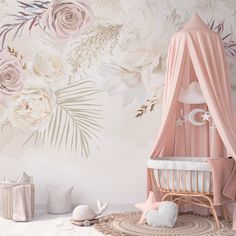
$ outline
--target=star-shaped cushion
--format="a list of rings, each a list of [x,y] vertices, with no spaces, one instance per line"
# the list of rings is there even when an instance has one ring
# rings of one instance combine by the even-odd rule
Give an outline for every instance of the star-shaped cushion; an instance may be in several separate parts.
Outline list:
[[[159,209],[158,208],[161,202],[156,202],[154,194],[152,191],[150,191],[148,197],[147,201],[145,202],[136,204],[135,207],[136,207],[142,211],[143,213],[139,222],[141,224],[146,223],[146,215],[149,210]]]

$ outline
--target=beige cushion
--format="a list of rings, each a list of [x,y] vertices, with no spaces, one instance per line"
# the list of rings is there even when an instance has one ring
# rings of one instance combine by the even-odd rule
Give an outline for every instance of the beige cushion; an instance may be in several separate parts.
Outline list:
[[[48,213],[57,214],[62,214],[71,212],[72,208],[71,197],[71,195],[73,188],[74,187],[64,188],[52,186],[47,186],[48,198],[47,205]]]

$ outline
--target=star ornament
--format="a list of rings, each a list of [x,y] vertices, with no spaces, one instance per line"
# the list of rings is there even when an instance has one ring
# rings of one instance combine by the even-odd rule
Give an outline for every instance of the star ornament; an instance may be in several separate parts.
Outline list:
[[[209,112],[206,112],[202,115],[201,116],[203,121],[209,121],[209,119],[211,116]]]
[[[181,120],[179,117],[176,121],[176,126],[183,126],[184,120]]]
[[[143,224],[146,223],[146,215],[149,210],[151,210],[158,209],[158,208],[160,204],[160,202],[156,202],[154,194],[152,191],[150,191],[148,197],[147,201],[145,202],[136,204],[135,207],[141,210],[143,213],[140,219],[139,224]]]

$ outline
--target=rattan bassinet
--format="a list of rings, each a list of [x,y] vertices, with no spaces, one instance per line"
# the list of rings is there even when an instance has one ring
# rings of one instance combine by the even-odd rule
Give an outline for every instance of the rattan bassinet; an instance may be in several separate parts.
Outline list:
[[[188,204],[192,204],[208,208],[210,209],[215,219],[218,228],[220,228],[220,224],[218,219],[214,205],[213,206],[212,174],[207,161],[208,157],[158,157],[158,159],[154,159],[150,158],[147,163],[147,166],[151,174],[152,185],[157,190],[164,193],[163,200],[165,200],[169,198],[179,204],[187,203]],[[224,218],[227,219],[225,208],[223,207]]]

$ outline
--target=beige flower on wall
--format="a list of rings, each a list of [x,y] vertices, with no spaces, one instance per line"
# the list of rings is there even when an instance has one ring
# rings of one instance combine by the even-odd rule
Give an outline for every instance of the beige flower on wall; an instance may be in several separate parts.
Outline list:
[[[0,104],[0,123],[2,123],[6,117],[6,112],[5,107]]]
[[[18,93],[23,87],[23,82],[25,78],[23,69],[22,65],[18,59],[14,56],[8,53],[8,52],[4,52],[0,54],[0,92],[3,96],[2,97],[6,95],[12,95]]]
[[[65,57],[65,56],[55,49],[50,48],[48,47],[44,47],[37,53],[33,61],[32,66],[33,71],[42,78],[49,84],[50,84],[52,89],[55,90],[60,88],[66,85],[68,81],[69,69],[68,63],[66,62]]]
[[[5,16],[7,12],[8,8],[9,7],[7,2],[3,0],[0,0],[0,10],[1,8],[0,15],[0,19],[2,20]]]
[[[199,0],[201,1],[197,1],[196,8],[201,9],[199,10],[204,11],[208,13],[214,11],[212,12],[219,10],[219,9],[222,10],[222,6],[223,7],[225,6],[231,10],[234,10],[236,7],[236,1],[234,0]]]
[[[81,30],[91,22],[93,14],[91,9],[87,1],[81,0],[53,0],[49,5],[47,11],[43,14],[41,23],[47,28],[48,28],[51,33],[57,37],[63,39],[67,39],[75,36],[81,33]]]
[[[48,122],[50,117],[53,112],[55,103],[55,99],[54,95],[50,89],[46,85],[39,84],[34,82],[34,83],[28,85],[18,94],[14,98],[14,102],[11,106],[9,113],[9,118],[13,125],[14,126],[20,128],[24,128],[39,129]]]

